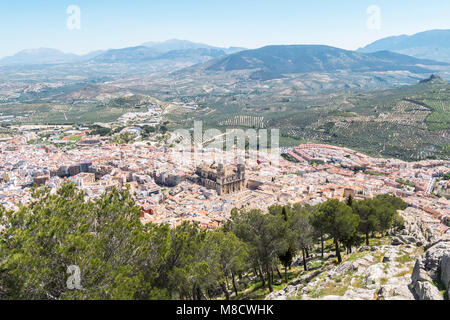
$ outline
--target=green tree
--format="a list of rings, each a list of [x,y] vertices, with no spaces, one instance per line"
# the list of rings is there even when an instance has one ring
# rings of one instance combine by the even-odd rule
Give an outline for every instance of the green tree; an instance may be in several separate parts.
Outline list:
[[[330,235],[334,240],[336,255],[338,259],[338,263],[342,262],[339,245],[339,243],[354,235],[357,229],[359,222],[359,216],[353,213],[352,209],[349,206],[334,199],[331,199],[320,205],[320,211],[322,211],[326,233]]]
[[[378,231],[382,233],[382,234],[386,232],[394,226],[394,222],[401,223],[401,219],[397,217],[398,215],[397,210],[402,210],[406,209],[407,205],[401,198],[386,194],[376,196],[373,200],[373,205],[376,209],[376,213],[379,225]]]
[[[369,234],[379,229],[379,222],[376,209],[374,203],[370,198],[365,200],[357,201],[353,203],[353,210],[360,218],[358,227],[358,231],[365,235],[366,245],[369,245]]]
[[[279,252],[285,252],[288,245],[284,237],[285,226],[286,222],[280,216],[268,214],[264,215],[260,210],[251,210],[247,212],[243,211],[238,213],[234,212],[232,216],[232,230],[242,240],[250,245],[257,263],[267,275],[267,279],[269,291],[273,293],[272,280],[272,275],[273,268],[277,265]]]
[[[314,230],[309,216],[310,212],[303,207],[297,206],[295,209],[292,219],[292,229],[294,234],[295,242],[297,248],[302,251],[303,261],[304,270],[307,271],[306,253],[307,249],[313,244],[314,240]]]
[[[166,126],[165,125],[161,125],[159,129],[162,134],[165,134],[168,130]]]
[[[229,289],[229,279],[231,278],[236,297],[238,294],[238,289],[235,280],[235,274],[246,269],[246,262],[248,258],[248,252],[246,244],[239,239],[234,233],[229,232],[225,232],[221,230],[217,230],[208,233],[203,244],[203,251],[205,255],[209,255],[213,257],[212,262],[213,268],[215,269],[219,284],[227,300],[230,300]]]
[[[352,247],[355,246],[360,246],[363,242],[364,244],[364,238],[360,236],[361,235],[356,232],[355,233],[345,236],[342,240],[342,242],[344,245],[347,251],[347,254],[351,254],[352,252]]]
[[[383,204],[392,206],[395,210],[402,210],[406,209],[407,205],[401,198],[388,194],[377,195],[373,200],[378,201]]]
[[[327,231],[326,218],[324,211],[320,210],[320,205],[314,207],[314,210],[310,217],[311,224],[313,227],[315,234],[319,239],[320,237],[321,250],[321,254],[322,260],[324,257],[324,238]]]
[[[397,213],[394,217],[393,226],[395,229],[400,230],[404,228],[405,223],[404,218]]]
[[[282,219],[286,222],[285,226],[284,237],[287,243],[286,250],[279,253],[278,257],[284,268],[284,274],[285,282],[288,283],[288,277],[287,270],[291,267],[292,263],[297,251],[296,248],[295,237],[295,233],[293,229],[292,221],[292,217],[293,213],[292,208],[288,206],[280,206],[276,205],[269,208],[269,213],[276,215],[281,215]]]
[[[354,200],[352,195],[349,195],[346,201],[346,204],[351,207],[352,207],[353,203],[353,199]]]
[[[170,243],[168,253],[159,271],[159,276],[156,280],[157,287],[166,287],[171,298],[175,297],[181,299],[185,299],[200,300],[205,298],[205,291],[216,281],[214,273],[216,270],[211,256],[204,254],[202,250],[206,235],[206,231],[200,230],[197,225],[186,222],[170,230]]]
[[[66,183],[53,195],[48,188],[38,189],[33,192],[36,201],[28,207],[21,207],[19,211],[13,213],[1,210],[0,220],[6,228],[0,233],[0,250],[2,258],[0,262],[0,269],[6,280],[1,282],[0,299],[142,299],[167,297],[165,290],[154,287],[152,283],[166,248],[159,227],[144,227],[140,221],[140,208],[134,205],[133,199],[127,190],[118,191],[114,190],[95,201],[85,201],[85,195],[71,183]],[[70,266],[78,266],[81,273],[81,282],[82,290],[72,290],[67,285],[67,271]]]

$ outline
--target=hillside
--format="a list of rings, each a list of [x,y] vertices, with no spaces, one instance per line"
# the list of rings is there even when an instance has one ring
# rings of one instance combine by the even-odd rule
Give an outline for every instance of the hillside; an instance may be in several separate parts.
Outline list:
[[[200,61],[205,61],[220,57],[226,55],[225,51],[221,49],[209,48],[198,48],[194,49],[188,49],[172,50],[158,56],[157,59],[160,60],[192,59]]]
[[[235,47],[225,48],[216,47],[205,44],[192,42],[185,40],[172,39],[164,42],[148,42],[138,46],[115,49],[93,51],[84,55],[79,55],[71,53],[67,53],[54,49],[49,48],[29,49],[18,52],[11,56],[0,59],[0,66],[27,66],[34,65],[81,64],[85,67],[91,68],[93,66],[82,64],[86,62],[106,64],[114,64],[114,63],[138,65],[146,62],[158,60],[162,61],[169,60],[165,63],[170,63],[170,61],[192,61],[189,65],[205,62],[209,60],[244,50],[244,48]]]
[[[374,54],[364,54],[327,46],[313,45],[292,45],[288,46],[269,46],[254,50],[246,50],[211,61],[200,67],[206,71],[224,71],[251,70],[257,70],[269,73],[280,78],[284,74],[290,74],[316,72],[332,72],[340,70],[347,70],[352,72],[385,71],[404,70],[417,73],[428,73],[430,70],[421,66],[444,65],[435,61],[418,59],[398,54],[394,54],[387,52],[378,52]]]
[[[138,63],[148,61],[153,59],[160,55],[159,51],[143,46],[138,46],[136,47],[131,47],[120,49],[111,49],[91,59],[92,62],[101,63]]]
[[[284,116],[274,117],[269,121],[269,126],[281,127],[287,135],[303,139],[343,145],[365,151],[374,155],[381,155],[409,160],[439,157],[450,158],[450,84],[435,75],[425,80],[421,81],[415,85],[386,90],[378,90],[364,93],[344,95],[331,102],[296,112],[290,112]]]
[[[0,65],[21,65],[44,64],[63,63],[79,61],[82,57],[74,54],[64,53],[60,51],[55,49],[45,48],[35,49],[23,50],[11,56],[0,59]]]
[[[383,50],[387,50],[416,57],[421,58],[450,62],[450,30],[432,30],[410,35],[403,35],[384,38],[374,42],[357,51],[364,53],[369,53]]]
[[[82,63],[91,59],[105,52],[106,51],[101,50],[93,51],[83,55],[79,55],[71,53],[65,53],[61,51],[55,49],[47,48],[41,48],[37,49],[29,49],[20,51],[13,55],[0,59],[0,66],[9,66],[13,67],[22,66],[26,66],[31,69],[33,65],[39,65],[70,64],[77,64]]]
[[[171,51],[176,51],[192,49],[204,49],[219,50],[223,51],[227,54],[231,54],[240,51],[245,50],[245,48],[233,47],[226,48],[216,47],[209,45],[201,43],[197,43],[185,40],[171,39],[166,41],[160,42],[146,42],[141,45],[151,48],[160,52],[165,53]]]
[[[406,160],[450,157],[449,124],[450,85],[438,76],[429,76],[436,73],[445,76],[450,66],[440,62],[416,58],[386,51],[366,54],[325,46],[270,46],[255,50],[248,50],[228,55],[222,49],[196,48],[169,51],[162,53],[145,46],[106,51],[84,63],[46,66],[2,68],[1,76],[5,78],[1,109],[6,115],[27,116],[38,121],[92,121],[99,113],[93,109],[109,100],[126,95],[143,94],[168,102],[194,103],[200,106],[197,110],[186,111],[186,115],[165,114],[172,127],[191,127],[194,120],[203,120],[206,126],[222,127],[237,126],[248,127],[252,117],[257,117],[260,127],[281,129],[281,146],[290,146],[305,141],[344,145],[375,156],[395,157]],[[107,111],[107,119],[113,119],[125,110]]]
[[[20,300],[25,298],[39,300],[90,299],[165,300],[210,300],[315,299],[393,300],[398,299],[441,300],[447,298],[450,281],[450,241],[433,227],[429,217],[417,215],[418,209],[408,208],[402,199],[389,195],[379,195],[370,199],[352,200],[352,206],[334,199],[313,206],[293,205],[275,205],[268,208],[268,213],[259,209],[233,210],[231,218],[224,223],[224,227],[210,230],[201,228],[199,224],[187,222],[171,227],[166,224],[149,222],[144,225],[140,218],[142,209],[129,190],[112,188],[87,203],[84,191],[71,182],[65,182],[53,193],[50,188],[38,188],[39,193],[34,195],[33,204],[21,207],[21,214],[2,208],[4,228],[0,234],[0,245],[3,261],[0,282],[0,299]],[[76,291],[67,287],[65,267],[74,261],[84,272],[82,290]],[[380,222],[366,229],[364,207],[369,209],[371,220]],[[74,250],[73,234],[80,242],[90,244],[85,248]],[[98,256],[102,257],[102,264],[98,263]],[[49,274],[48,270],[60,270]],[[92,232],[93,223],[97,231]],[[23,234],[24,225],[28,232]]]
[[[315,142],[346,146],[374,156],[382,156],[410,160],[441,158],[450,159],[450,84],[438,76],[434,75],[425,79],[416,79],[414,85],[402,85],[397,88],[368,90],[345,88],[343,90],[308,92],[302,84],[310,82],[319,87],[319,81],[330,81],[331,76],[307,75],[300,77],[262,82],[237,80],[233,83],[231,77],[226,79],[232,84],[222,85],[215,84],[216,78],[207,85],[203,83],[203,89],[209,91],[185,96],[185,100],[198,102],[204,108],[189,112],[189,116],[181,118],[168,115],[174,124],[189,127],[194,119],[203,121],[206,126],[219,127],[225,129],[231,126],[246,128],[253,126],[250,119],[257,117],[262,128],[280,128],[282,146],[297,145],[302,142]],[[191,83],[184,83],[177,88],[181,96],[192,87]],[[162,87],[157,87],[149,94],[164,100],[172,100],[166,97],[161,98]],[[349,76],[343,73],[340,85],[349,84],[344,78]],[[197,77],[196,82],[201,90],[202,82]],[[359,79],[366,77],[361,75]]]
[[[115,49],[109,50],[91,59],[89,62],[105,64],[124,64],[139,65],[143,63],[164,63],[168,65],[173,65],[182,62],[187,63],[187,66],[205,62],[218,57],[224,56],[227,54],[223,49],[209,48],[192,48],[178,49],[166,51],[161,51],[157,48],[152,48],[145,46],[139,46],[120,49]]]
[[[266,296],[266,300],[357,300],[443,300],[447,294],[441,280],[449,277],[450,269],[441,270],[440,265],[445,265],[444,261],[450,247],[450,239],[437,240],[430,229],[423,221],[414,214],[414,209],[410,208],[400,213],[405,220],[405,229],[398,233],[391,233],[389,237],[381,239],[373,246],[362,246],[355,252],[347,255],[345,263],[337,266],[332,262],[333,254],[327,254],[324,260],[319,254],[312,255],[308,261],[309,271],[301,272],[284,287]]]

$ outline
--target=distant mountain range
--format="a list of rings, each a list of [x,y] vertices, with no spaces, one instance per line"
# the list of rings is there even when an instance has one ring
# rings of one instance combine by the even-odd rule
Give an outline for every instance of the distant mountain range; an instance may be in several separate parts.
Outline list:
[[[238,52],[245,49],[236,47],[224,48],[215,47],[204,44],[181,40],[174,39],[163,42],[149,42],[145,43],[140,46],[106,50],[95,51],[84,55],[78,55],[70,53],[65,53],[55,49],[45,48],[23,50],[11,56],[0,59],[0,65],[28,65],[51,64],[74,63],[90,61],[100,63],[139,63],[153,60],[176,59],[188,60],[194,63],[200,63],[214,58],[232,53]]]
[[[369,53],[384,50],[386,50],[419,58],[430,59],[440,61],[450,62],[450,30],[431,30],[429,31],[421,32],[410,36],[406,35],[388,37],[374,42],[357,51],[364,53]]]
[[[55,49],[47,48],[39,48],[37,49],[31,49],[23,50],[11,56],[6,57],[0,60],[0,65],[23,65],[46,64],[54,64],[65,63],[78,62],[88,60],[101,52],[98,51],[82,56],[70,53],[65,53],[61,51]]]
[[[345,50],[329,46],[315,45],[283,45],[279,46],[267,46],[259,49],[243,51],[215,59],[190,68],[196,70],[222,72],[244,70],[255,70],[251,77],[255,79],[266,80],[277,78],[282,78],[284,74],[292,74],[318,72],[348,71],[355,72],[382,71],[409,71],[413,73],[428,73],[433,71],[423,66],[441,66],[449,64],[425,59],[420,59],[400,54],[384,51],[368,54]]]
[[[210,48],[199,48],[181,49],[164,52],[144,46],[139,46],[137,47],[132,47],[121,49],[115,49],[109,50],[91,59],[90,62],[101,63],[131,63],[136,64],[154,61],[170,61],[175,62],[186,61],[191,62],[190,65],[205,62],[212,59],[226,55],[225,50]]]
[[[192,49],[204,49],[221,50],[226,54],[230,54],[245,50],[245,48],[235,47],[224,48],[211,46],[206,44],[200,43],[195,43],[190,41],[184,40],[173,39],[162,42],[147,42],[142,45],[153,49],[162,53],[166,53],[167,52],[176,50],[177,51]]]
[[[222,48],[184,40],[173,39],[162,42],[146,42],[139,46],[101,51],[95,51],[85,55],[78,55],[70,53],[64,53],[55,49],[44,48],[21,51],[12,56],[0,59],[0,66],[36,65],[78,63],[91,63],[103,65],[119,63],[124,64],[157,63],[153,70],[162,70],[169,71],[191,66],[207,71],[216,71],[255,70],[251,77],[255,79],[266,80],[283,77],[283,74],[314,72],[331,72],[339,70],[346,70],[354,72],[403,70],[415,73],[423,73],[432,72],[425,66],[438,66],[443,64],[435,61],[450,62],[450,30],[433,30],[410,36],[393,37],[382,39],[356,51],[352,51],[321,45],[309,45],[269,46],[252,50],[236,47]]]
[[[29,80],[30,76],[46,79],[56,76],[69,79],[75,76],[85,79],[111,79],[156,74],[161,76],[194,82],[194,89],[200,83],[206,83],[230,90],[227,86],[231,78],[242,83],[248,81],[265,81],[277,79],[297,78],[297,82],[302,84],[305,91],[338,88],[342,89],[386,87],[408,84],[435,73],[440,73],[444,78],[449,79],[450,64],[427,59],[422,59],[384,50],[371,53],[351,51],[323,45],[286,45],[268,46],[251,50],[242,50],[242,48],[222,48],[181,40],[170,40],[162,43],[146,43],[140,46],[94,52],[84,55],[67,54],[53,49],[24,50],[11,57],[0,60],[0,66],[8,66],[2,70],[15,78],[19,69],[22,77]],[[205,88],[201,85],[199,91]]]
[[[155,58],[162,53],[144,46],[138,46],[136,47],[131,47],[120,49],[111,49],[104,52],[90,59],[92,62],[101,63],[138,63],[148,61]]]

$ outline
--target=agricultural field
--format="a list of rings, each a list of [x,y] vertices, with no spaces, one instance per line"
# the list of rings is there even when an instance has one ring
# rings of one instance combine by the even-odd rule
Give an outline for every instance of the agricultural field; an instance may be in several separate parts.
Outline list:
[[[12,114],[18,117],[15,122],[15,124],[77,124],[99,122],[109,122],[114,121],[130,109],[126,107],[114,107],[106,105],[89,103],[72,105],[47,103],[28,103],[26,104],[13,104],[2,107],[2,112],[6,115]]]
[[[433,90],[433,91],[422,96],[416,99],[420,102],[432,112],[425,120],[426,123],[429,129],[435,131],[444,130],[448,130],[450,127],[450,88],[444,88],[437,90]]]
[[[147,106],[156,103],[163,108],[163,119],[169,130],[180,128],[192,128],[195,121],[203,121],[203,129],[216,128],[223,131],[230,128],[255,129],[280,129],[281,146],[288,147],[304,142],[326,143],[349,147],[373,156],[395,157],[405,160],[415,160],[441,158],[446,159],[450,158],[450,84],[436,75],[425,80],[413,79],[407,74],[399,73],[379,75],[360,73],[341,73],[289,75],[284,78],[265,81],[249,79],[245,70],[232,73],[219,73],[179,75],[175,72],[167,76],[151,75],[141,78],[126,78],[105,82],[90,80],[77,81],[57,80],[39,85],[38,82],[28,83],[18,79],[0,104],[0,116],[15,116],[14,122],[21,124],[87,124],[97,122],[113,122],[128,112],[145,112]],[[197,105],[194,109],[183,108],[182,105]],[[384,82],[392,84],[381,89]]]
[[[215,127],[224,130],[231,127],[246,129],[251,128],[280,128],[282,139],[281,146],[291,146],[298,142],[313,142],[334,144],[349,147],[371,155],[399,158],[405,160],[415,160],[441,158],[449,159],[450,131],[450,84],[438,77],[434,76],[415,85],[384,90],[335,93],[326,93],[297,97],[281,96],[276,89],[271,96],[268,91],[252,92],[247,95],[239,94],[226,94],[190,96],[191,100],[201,104],[203,108],[189,113],[183,117],[172,117],[171,121],[179,126],[192,127],[193,120],[202,120],[204,128]]]

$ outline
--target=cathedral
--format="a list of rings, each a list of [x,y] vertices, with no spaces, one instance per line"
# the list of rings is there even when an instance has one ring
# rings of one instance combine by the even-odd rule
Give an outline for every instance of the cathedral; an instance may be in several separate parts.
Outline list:
[[[196,168],[196,173],[191,177],[194,182],[207,188],[216,190],[219,196],[220,195],[232,193],[240,191],[246,188],[246,173],[244,164],[238,164],[237,169],[226,168],[221,164],[208,166],[204,164]]]

